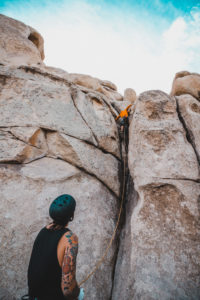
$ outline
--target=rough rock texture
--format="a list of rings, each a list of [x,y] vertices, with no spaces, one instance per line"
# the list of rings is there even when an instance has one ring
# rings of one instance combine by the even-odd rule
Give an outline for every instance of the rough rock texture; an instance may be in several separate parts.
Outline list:
[[[120,186],[119,179],[119,170],[120,158],[118,132],[109,106],[97,95],[98,103],[93,105],[91,99],[76,86],[69,83],[41,70],[31,67],[17,69],[1,66],[0,71],[1,75],[0,116],[0,148],[1,209],[2,243],[1,254],[2,286],[18,297],[26,292],[26,274],[27,266],[33,241],[39,229],[48,222],[48,207],[51,201],[58,195],[64,193],[72,194],[77,200],[77,214],[74,223],[70,226],[79,236],[78,281],[82,280],[88,273],[100,257],[112,234],[117,214],[118,202],[116,197],[119,193]],[[85,286],[87,299],[98,299],[99,294],[104,299],[109,299],[112,286],[112,276],[116,247],[114,243],[105,263],[98,272]],[[88,107],[84,113],[74,94],[81,95],[81,99]],[[90,116],[87,111],[92,111]],[[18,253],[22,254],[18,258]]]
[[[0,286],[1,290],[10,293],[18,299],[27,292],[27,284],[26,280],[28,263],[33,242],[39,230],[50,221],[48,217],[48,207],[52,200],[59,195],[65,193],[72,194],[77,201],[77,206],[75,220],[69,227],[78,235],[80,245],[77,266],[77,278],[79,282],[90,272],[100,258],[112,235],[117,217],[118,211],[118,199],[120,188],[119,173],[121,162],[121,157],[118,131],[114,118],[117,113],[110,103],[112,99],[108,95],[117,93],[115,85],[106,81],[97,81],[101,88],[100,92],[96,91],[94,86],[90,85],[86,87],[74,83],[68,72],[55,68],[35,64],[41,61],[41,44],[37,47],[28,39],[32,29],[24,24],[0,15],[0,25],[3,29],[1,34],[8,36],[8,41],[12,39],[12,44],[0,45],[0,50],[5,51],[6,56],[1,56],[0,77],[0,171],[0,196],[1,244],[0,257],[1,281]],[[109,299],[111,295],[113,272],[117,247],[114,241],[105,262],[98,271],[84,286],[86,290],[86,299]],[[13,43],[13,33],[16,37]]]
[[[151,91],[141,94],[137,99],[133,89],[127,89],[123,98],[117,91],[117,87],[111,82],[80,74],[71,74],[61,69],[45,66],[42,62],[43,56],[43,39],[34,29],[22,23],[0,15],[0,52],[0,212],[0,224],[1,228],[0,243],[0,268],[1,272],[0,289],[0,298],[5,299],[19,298],[27,292],[26,272],[33,242],[39,230],[49,222],[48,207],[52,200],[60,194],[69,193],[78,201],[74,220],[69,227],[79,236],[79,251],[77,265],[77,278],[79,282],[90,272],[101,257],[113,233],[119,211],[119,196],[121,192],[123,145],[115,120],[116,114],[133,102],[130,119],[129,138],[129,172],[127,189],[121,228],[120,239],[113,242],[105,261],[97,272],[84,284],[86,300],[161,300],[200,300],[200,258],[199,254],[200,236],[199,216],[200,212],[200,178],[199,174],[200,136],[199,101],[198,103],[199,75],[187,72],[177,73],[174,83],[172,97],[160,91]]]
[[[140,95],[130,127],[129,133],[130,137],[129,150],[129,165],[131,176],[129,184],[125,223],[121,234],[120,245],[115,273],[114,286],[112,296],[112,300],[125,299],[158,299],[189,299],[200,299],[200,257],[199,253],[200,237],[199,207],[200,187],[198,161],[192,146],[187,140],[185,131],[176,109],[176,100],[159,91],[149,91]]]
[[[6,289],[4,289],[0,288],[0,299],[3,300],[16,300],[16,298],[11,295],[10,294]]]
[[[189,95],[184,95],[176,97],[177,101],[178,109],[180,118],[182,119],[182,122],[186,131],[188,140],[190,141],[197,156],[199,162],[200,164],[200,102],[198,101],[193,97]]]
[[[0,162],[10,162],[27,163],[33,160],[39,159],[47,154],[47,145],[44,139],[44,133],[40,129],[36,128],[28,128],[14,127],[10,129],[6,128],[0,129],[0,147],[1,151],[0,156]],[[43,140],[45,142],[42,144]]]
[[[70,75],[69,73],[70,79],[71,81],[76,84],[101,93],[108,97],[108,98],[119,101],[123,100],[123,99],[122,95],[117,92],[117,88],[116,85],[109,81],[97,79],[89,75],[80,74],[72,73]]]
[[[181,71],[183,72],[178,72],[175,76],[172,86],[171,95],[173,96],[177,95],[178,96],[184,94],[189,94],[198,99],[200,99],[200,75],[196,73],[192,73],[185,71]]]
[[[44,50],[43,46],[44,42],[42,36],[34,29],[28,26],[21,22],[15,20],[11,18],[6,17],[0,14],[0,29],[1,27],[0,36],[0,63],[14,65],[16,66],[22,64],[28,64],[26,65],[35,64],[42,64],[42,60],[44,59]]]
[[[68,193],[74,196],[77,201],[77,207],[74,222],[70,224],[70,228],[79,236],[79,252],[77,266],[77,277],[79,282],[86,276],[102,254],[102,252],[108,242],[114,228],[118,205],[116,199],[102,183],[64,161],[51,158],[43,158],[25,165],[7,164],[1,164],[0,168],[1,188],[0,192],[1,202],[1,246],[1,259],[0,263],[1,275],[1,285],[19,298],[22,295],[26,293],[27,282],[26,281],[27,267],[31,251],[33,241],[41,227],[50,221],[48,217],[48,208],[52,200],[59,194]],[[115,245],[113,245],[106,260],[106,262],[92,279],[85,284],[87,299],[98,299],[99,295],[104,299],[109,299],[112,285],[112,279],[113,259],[115,251]]]
[[[58,158],[62,159],[84,170],[88,173],[93,175],[101,181],[108,187],[117,195],[119,195],[119,187],[120,187],[118,175],[118,166],[119,162],[112,155],[104,153],[100,150],[84,142],[79,140],[63,134],[53,133],[47,133],[47,141],[49,149],[49,155]]]
[[[136,93],[133,89],[129,88],[127,88],[126,90],[125,88],[124,95],[124,100],[131,102],[129,103],[133,103],[135,102],[137,97]]]
[[[187,179],[197,180],[199,177],[199,169],[196,156],[192,146],[187,140],[184,128],[179,119],[175,99],[160,91],[150,91],[140,95],[136,108],[134,117],[130,127],[130,140],[129,163],[130,171],[136,185],[146,184],[154,178],[164,178]]]
[[[120,158],[119,140],[118,133],[115,121],[108,108],[107,104],[103,101],[101,97],[93,93],[89,93],[86,95],[81,91],[75,89],[72,93],[73,100],[76,107],[85,121],[91,129],[92,132],[99,147],[112,154],[119,158]]]

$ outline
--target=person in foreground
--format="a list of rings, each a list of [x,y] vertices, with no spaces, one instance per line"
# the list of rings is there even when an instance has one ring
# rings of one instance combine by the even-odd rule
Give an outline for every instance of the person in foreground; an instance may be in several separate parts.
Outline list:
[[[75,199],[71,196],[67,194],[63,194],[55,199],[50,206],[49,211],[50,216],[54,221],[41,230],[35,240],[33,247],[28,269],[28,277],[29,299],[34,300],[72,300],[77,299],[82,300],[84,296],[84,291],[78,287],[76,279],[76,259],[78,251],[78,238],[71,230],[67,228],[68,223],[73,220],[76,203]]]

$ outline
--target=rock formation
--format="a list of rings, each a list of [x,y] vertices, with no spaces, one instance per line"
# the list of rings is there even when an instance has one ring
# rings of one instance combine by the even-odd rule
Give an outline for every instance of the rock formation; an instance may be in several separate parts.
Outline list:
[[[123,152],[123,142],[115,120],[116,115],[129,104],[134,102],[130,118],[129,137],[129,173],[124,211],[119,230],[104,262],[95,274],[84,284],[86,299],[115,300],[140,299],[144,300],[157,299],[200,299],[199,217],[200,211],[200,178],[199,173],[200,143],[200,104],[198,100],[198,75],[182,71],[174,80],[171,96],[159,91],[150,91],[142,93],[137,99],[133,89],[128,89],[122,97],[113,83],[81,74],[71,74],[63,70],[45,66],[44,61],[43,39],[37,31],[16,20],[0,15],[1,38],[0,47],[0,181],[1,208],[0,213],[1,234],[0,267],[1,273],[0,294],[18,298],[27,292],[26,272],[33,242],[39,230],[50,221],[48,214],[48,207],[52,200],[60,194],[67,193],[73,195],[77,201],[76,217],[69,227],[79,236],[79,251],[77,265],[77,278],[79,282],[89,273],[103,253],[113,233],[118,215],[122,185]]]
[[[189,94],[198,99],[199,101],[200,97],[200,75],[196,73],[191,73],[187,71],[181,71],[183,72],[178,72],[175,76],[172,86],[171,95],[173,96],[177,95],[178,96],[184,94]]]
[[[44,42],[42,36],[34,29],[20,22],[10,18],[6,18],[0,14],[0,24],[1,28],[0,35],[1,62],[9,65],[16,66],[22,64],[28,64],[26,65],[36,64],[40,65],[44,63],[42,61],[44,58],[44,46],[43,48]]]
[[[101,256],[107,244],[114,229],[118,211],[118,199],[120,190],[119,171],[121,163],[121,153],[118,132],[114,117],[117,113],[110,103],[106,92],[112,94],[116,93],[116,87],[109,82],[94,80],[100,88],[99,92],[91,85],[86,86],[85,76],[78,75],[85,80],[75,83],[74,77],[59,69],[47,67],[41,61],[40,53],[36,45],[29,40],[30,28],[20,22],[1,16],[0,23],[3,28],[5,24],[10,24],[11,29],[7,28],[6,34],[12,39],[14,27],[16,34],[20,31],[18,42],[21,46],[19,52],[11,52],[14,59],[10,60],[11,53],[6,47],[0,68],[1,87],[0,104],[0,145],[1,213],[1,258],[1,287],[7,290],[18,298],[27,291],[26,272],[33,241],[40,228],[48,222],[48,206],[53,199],[60,194],[65,193],[72,194],[77,200],[77,207],[75,220],[70,227],[79,235],[78,278],[79,282],[85,277]],[[85,284],[87,299],[98,299],[99,295],[106,300],[111,296],[112,280],[116,251],[116,243],[113,243],[105,263],[94,277]],[[36,54],[41,63],[36,65]],[[12,41],[13,49],[18,46]]]
[[[200,243],[199,219],[200,179],[198,158],[194,150],[196,144],[192,145],[185,129],[186,123],[190,124],[190,128],[197,140],[197,133],[188,118],[183,123],[186,113],[181,116],[176,104],[180,101],[182,111],[188,107],[187,101],[183,102],[181,98],[176,99],[160,91],[150,91],[140,94],[129,130],[129,167],[131,176],[129,187],[126,211],[126,220],[120,238],[120,245],[117,262],[112,299],[140,299],[144,300],[153,299],[199,299],[200,295],[199,275],[200,265],[199,247]],[[196,127],[200,129],[200,113],[195,113]],[[187,95],[192,102],[197,100]],[[124,280],[128,273],[128,278]]]
[[[134,103],[136,100],[136,93],[133,89],[129,88],[127,88],[126,90],[125,88],[124,95],[124,100],[126,100],[132,103]]]

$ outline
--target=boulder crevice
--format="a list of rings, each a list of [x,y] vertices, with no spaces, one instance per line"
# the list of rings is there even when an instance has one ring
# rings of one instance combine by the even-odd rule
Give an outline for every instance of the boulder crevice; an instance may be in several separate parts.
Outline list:
[[[186,136],[187,140],[191,145],[193,149],[197,159],[197,161],[200,167],[200,156],[198,152],[197,151],[196,146],[194,142],[194,139],[193,132],[188,128],[183,116],[182,116],[179,105],[179,100],[178,102],[177,97],[175,97],[176,101],[177,109],[177,114],[180,121],[185,131]]]

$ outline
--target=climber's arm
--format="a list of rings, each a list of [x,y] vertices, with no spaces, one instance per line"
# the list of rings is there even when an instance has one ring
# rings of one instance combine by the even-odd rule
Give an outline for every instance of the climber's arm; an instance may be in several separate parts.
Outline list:
[[[120,117],[120,115],[118,115],[115,120],[116,122]]]
[[[66,240],[67,238],[65,251],[62,266],[62,280],[61,285],[62,291],[64,295],[68,299],[75,299],[79,296],[80,289],[77,284],[76,279],[76,259],[78,251],[78,239],[76,235],[71,232],[70,232],[66,234]]]
[[[129,109],[132,105],[133,104],[131,104],[127,106],[126,110],[128,111]]]

